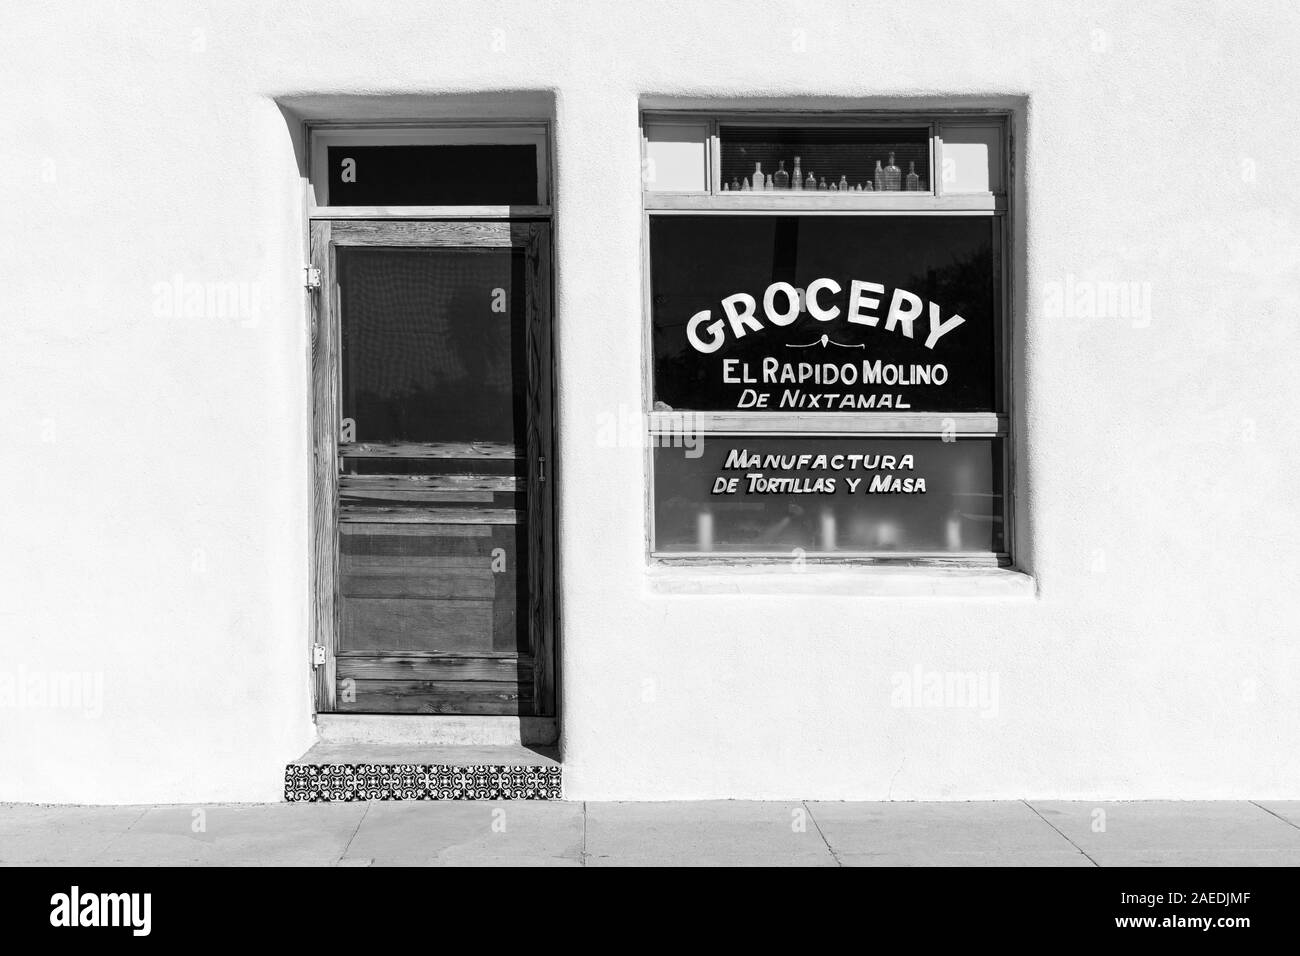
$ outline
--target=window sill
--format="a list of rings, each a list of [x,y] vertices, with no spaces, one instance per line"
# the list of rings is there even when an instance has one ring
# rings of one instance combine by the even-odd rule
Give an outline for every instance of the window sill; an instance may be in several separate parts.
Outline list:
[[[801,571],[792,567],[752,566],[685,567],[660,565],[647,568],[643,586],[647,594],[679,596],[734,595],[751,596],[786,596],[795,595],[882,598],[905,597],[1032,599],[1036,596],[1035,579],[1027,573],[1007,568],[863,567],[828,567],[806,566]]]

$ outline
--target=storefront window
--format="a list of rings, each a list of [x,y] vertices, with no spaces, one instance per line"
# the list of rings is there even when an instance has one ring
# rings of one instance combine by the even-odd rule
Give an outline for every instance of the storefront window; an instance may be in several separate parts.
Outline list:
[[[1009,564],[1008,464],[1010,457],[1004,306],[1005,197],[996,192],[948,194],[929,174],[942,163],[943,132],[963,139],[951,118],[885,128],[783,124],[735,125],[722,118],[647,116],[648,169],[664,140],[705,136],[716,163],[694,175],[677,167],[672,181],[701,187],[669,193],[647,182],[649,366],[651,473],[650,553],[657,559],[840,559],[987,564]],[[819,177],[797,190],[788,171],[807,175],[809,155],[827,170],[845,168],[839,189],[822,189]],[[1005,182],[1000,171],[965,172],[960,181]],[[885,188],[863,187],[882,152]],[[896,179],[899,153],[917,173]],[[735,176],[740,164],[754,167],[748,182]]]

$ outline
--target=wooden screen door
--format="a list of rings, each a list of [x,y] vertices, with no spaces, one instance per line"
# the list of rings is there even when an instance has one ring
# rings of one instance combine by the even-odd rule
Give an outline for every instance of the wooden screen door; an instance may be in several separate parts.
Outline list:
[[[551,396],[549,225],[538,221],[313,221],[312,262],[322,281],[314,296],[313,357],[315,471],[315,617],[318,711],[551,716],[554,712],[552,521],[550,488]]]

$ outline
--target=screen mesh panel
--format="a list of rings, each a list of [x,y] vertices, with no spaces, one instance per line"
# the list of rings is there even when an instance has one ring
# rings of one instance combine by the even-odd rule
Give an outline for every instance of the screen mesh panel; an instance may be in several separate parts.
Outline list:
[[[338,252],[343,341],[342,416],[353,421],[356,442],[439,442],[470,441],[522,443],[526,386],[524,262],[520,249],[457,249],[339,248]]]

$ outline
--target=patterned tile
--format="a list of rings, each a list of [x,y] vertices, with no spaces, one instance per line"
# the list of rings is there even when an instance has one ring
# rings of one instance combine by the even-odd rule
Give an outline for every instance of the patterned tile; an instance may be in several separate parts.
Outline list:
[[[561,800],[561,766],[342,764],[288,764],[285,777],[285,799],[290,802],[320,802],[376,800]]]

